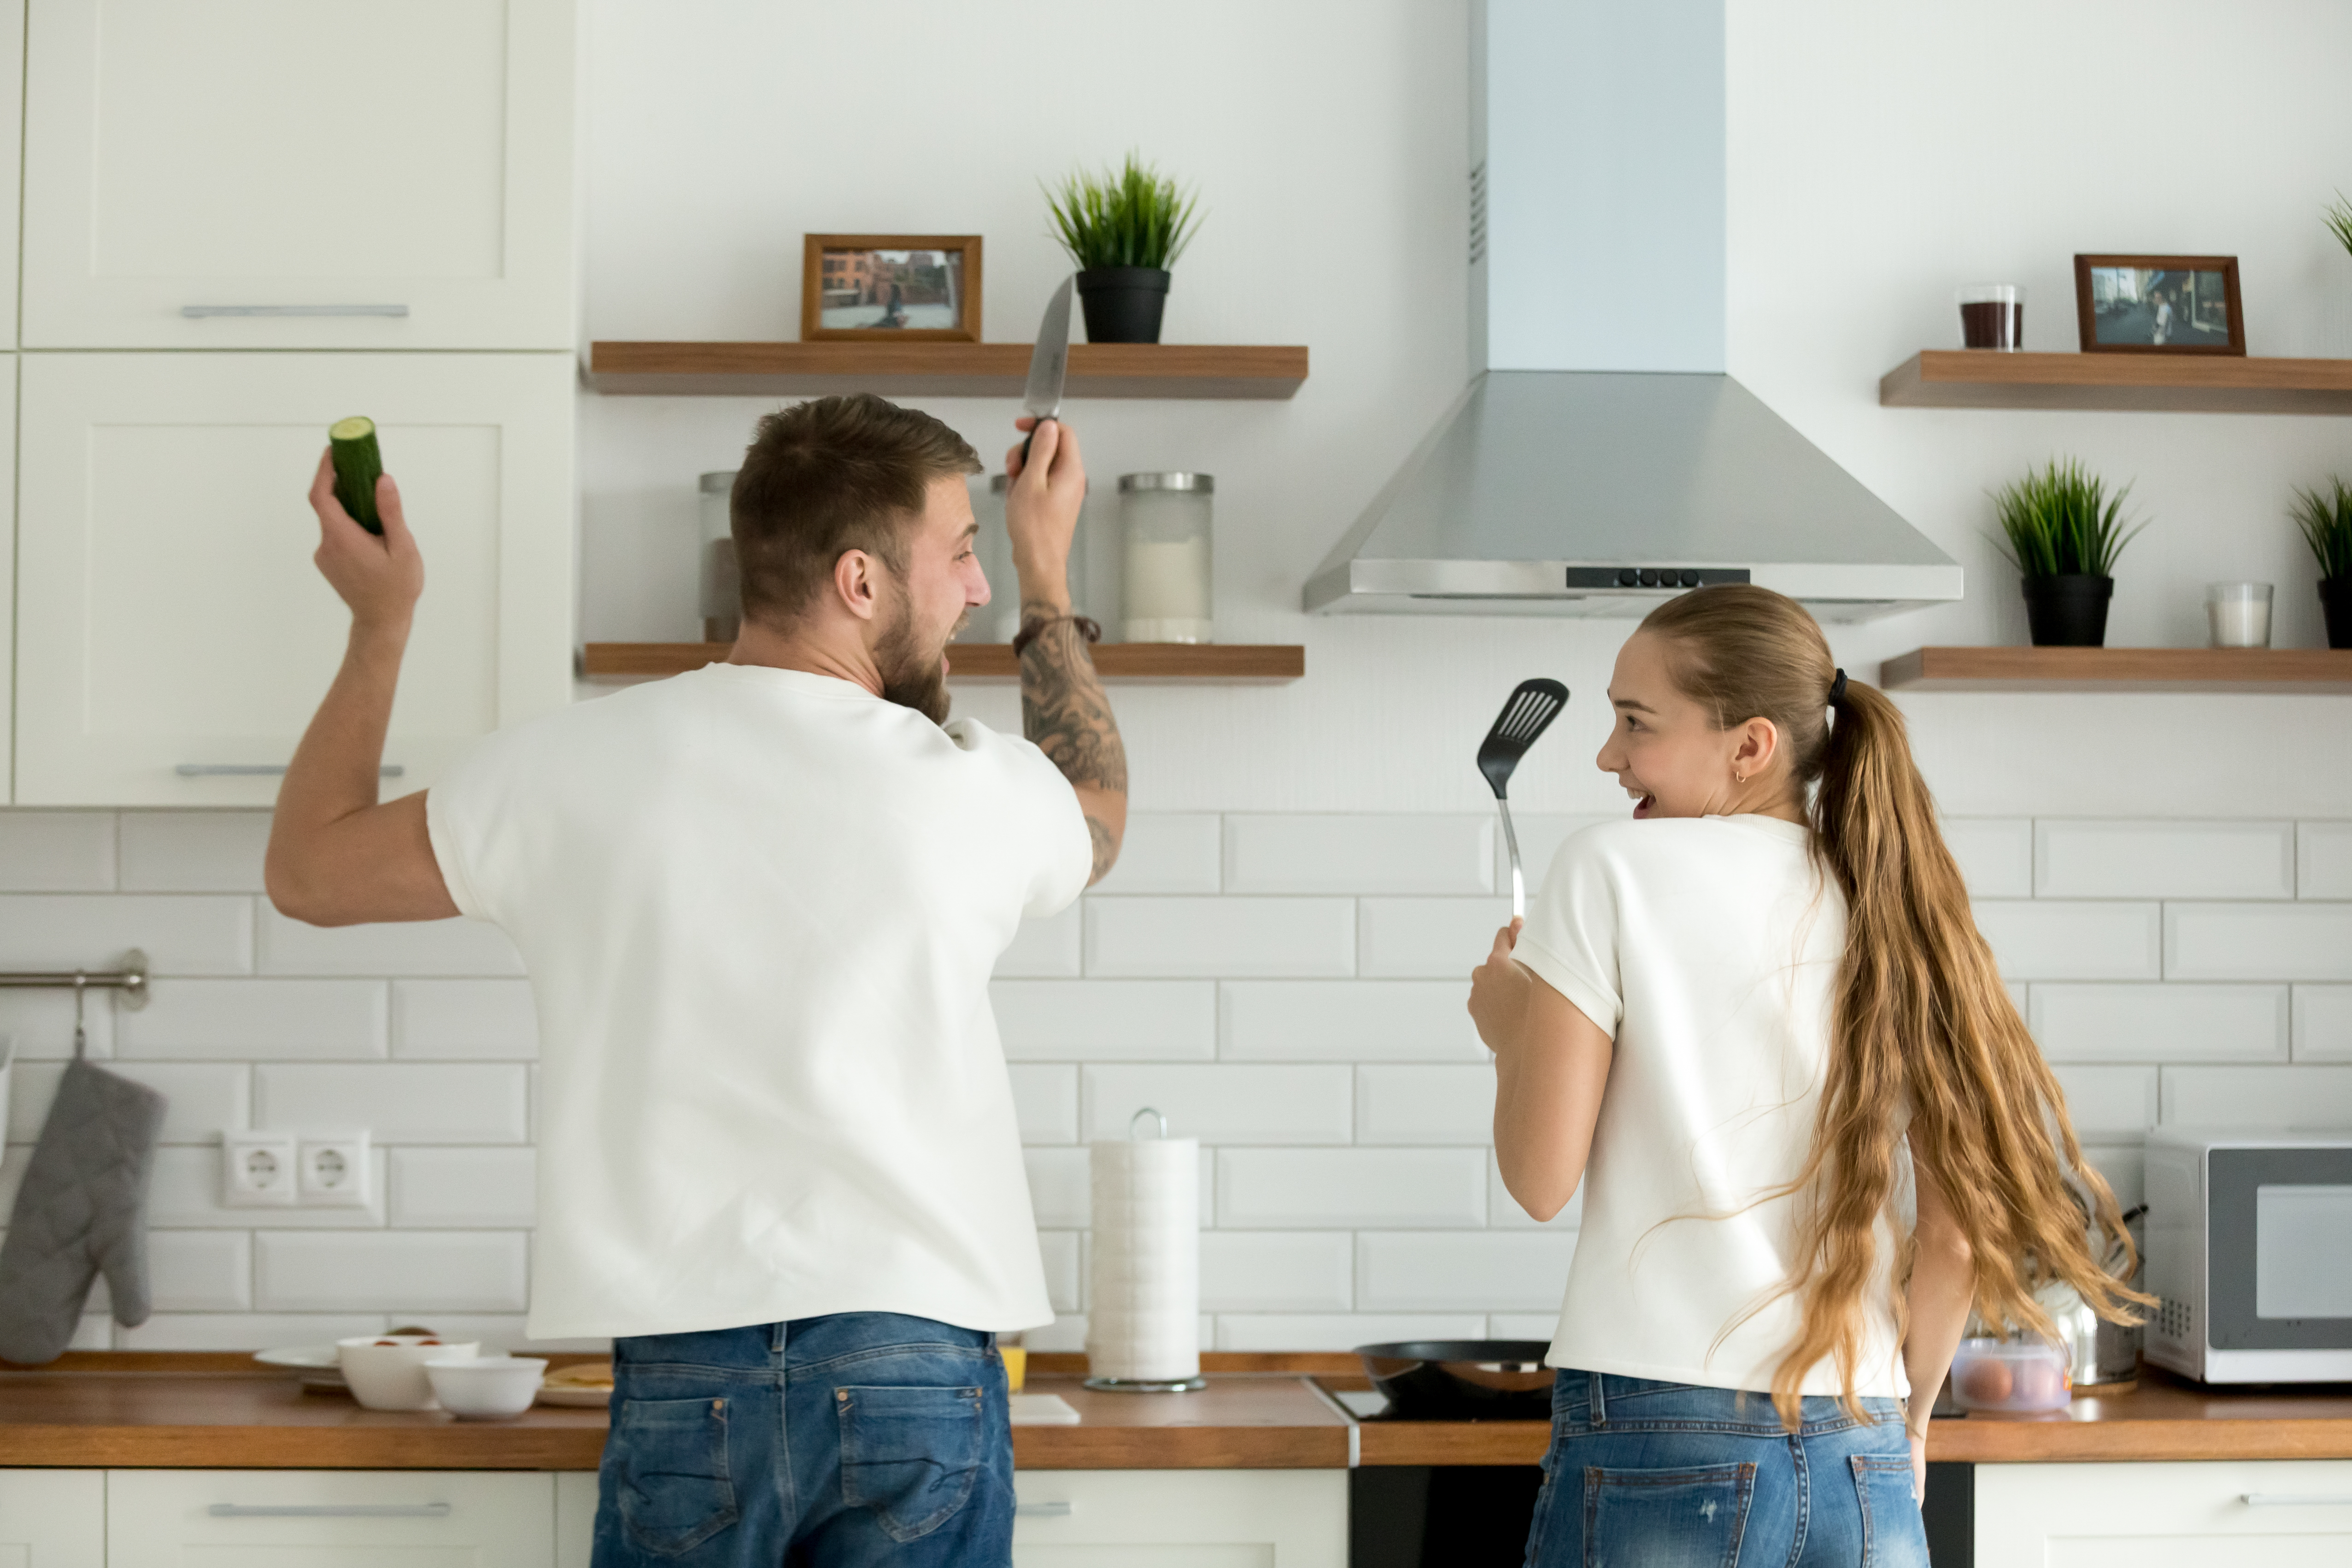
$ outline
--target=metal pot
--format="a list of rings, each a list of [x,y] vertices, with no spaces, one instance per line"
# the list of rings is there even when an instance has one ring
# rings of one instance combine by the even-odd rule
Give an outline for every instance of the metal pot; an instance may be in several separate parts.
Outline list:
[[[1460,1342],[1408,1342],[1357,1347],[1370,1381],[1390,1400],[1389,1415],[1421,1420],[1496,1419],[1548,1419],[1554,1370],[1542,1363],[1549,1346],[1542,1341],[1464,1341]]]

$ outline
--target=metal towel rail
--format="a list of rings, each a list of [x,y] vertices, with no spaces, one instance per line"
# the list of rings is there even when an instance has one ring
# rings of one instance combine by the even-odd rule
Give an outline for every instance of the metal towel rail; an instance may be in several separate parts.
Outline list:
[[[89,989],[111,989],[121,993],[121,1005],[134,1012],[144,1007],[150,997],[148,959],[142,950],[132,949],[122,957],[121,969],[107,971],[0,972],[0,989],[40,988],[74,990],[79,995]]]

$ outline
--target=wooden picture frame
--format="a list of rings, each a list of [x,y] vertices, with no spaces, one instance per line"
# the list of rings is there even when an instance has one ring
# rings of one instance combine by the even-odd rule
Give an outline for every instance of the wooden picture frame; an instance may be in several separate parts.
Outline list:
[[[801,336],[804,342],[836,340],[919,342],[981,342],[982,286],[982,241],[980,236],[854,235],[806,234],[804,237]],[[902,275],[889,279],[898,292],[883,297],[871,262],[861,268],[853,258],[903,252],[955,253],[940,285],[918,288],[922,299],[907,299],[906,288],[913,279]],[[906,325],[844,324],[842,317],[880,311],[885,320],[895,302]],[[829,288],[824,263],[828,251],[841,258]],[[835,316],[834,325],[825,323],[828,310]]]
[[[2225,256],[2169,256],[2078,254],[2074,258],[2080,348],[2085,353],[2245,356],[2246,352],[2237,258]],[[2094,274],[2128,272],[2157,275],[2155,279],[2136,279],[2129,300],[2119,305],[2115,290]],[[2200,280],[2218,273],[2224,324],[2212,321],[2211,287]]]

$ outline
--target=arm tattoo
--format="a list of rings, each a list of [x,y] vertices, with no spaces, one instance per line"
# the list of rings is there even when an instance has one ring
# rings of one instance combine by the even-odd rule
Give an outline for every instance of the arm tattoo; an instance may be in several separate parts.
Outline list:
[[[1035,743],[1071,784],[1124,795],[1128,786],[1127,763],[1118,729],[1082,637],[1066,619],[1047,626],[1024,649],[1020,671],[1024,735]],[[1107,826],[1089,816],[1097,879],[1108,870],[1117,847]],[[1024,614],[1050,616],[1058,612],[1045,605],[1029,605]]]

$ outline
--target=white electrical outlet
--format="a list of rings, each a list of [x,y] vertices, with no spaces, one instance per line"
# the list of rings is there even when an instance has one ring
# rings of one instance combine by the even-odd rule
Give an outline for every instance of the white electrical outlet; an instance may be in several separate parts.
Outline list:
[[[223,1133],[223,1205],[231,1207],[289,1206],[297,1203],[296,1139],[289,1133],[250,1131],[227,1131]]]
[[[364,1130],[354,1132],[306,1136],[299,1140],[296,1159],[299,1179],[299,1202],[307,1205],[367,1207],[371,1163],[369,1134]]]

